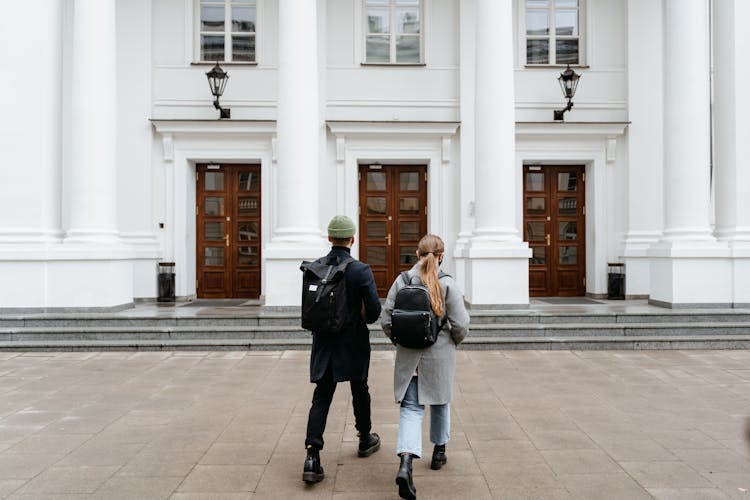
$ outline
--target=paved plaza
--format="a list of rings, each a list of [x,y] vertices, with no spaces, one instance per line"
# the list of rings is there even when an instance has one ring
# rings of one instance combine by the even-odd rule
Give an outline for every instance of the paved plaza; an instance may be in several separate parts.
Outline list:
[[[331,409],[322,459],[327,479],[311,487],[301,481],[305,424],[313,387],[307,380],[309,353],[305,351],[278,352],[170,352],[0,353],[0,497],[18,499],[321,499],[397,499],[394,480],[398,462],[394,452],[399,409],[392,401],[393,351],[374,351],[370,374],[374,428],[384,440],[381,450],[370,458],[358,458],[348,384],[340,385]],[[428,458],[414,464],[418,498],[483,499],[750,499],[750,454],[743,434],[750,409],[750,351],[459,351],[448,464],[441,471],[430,471]],[[425,450],[431,451],[425,426]]]

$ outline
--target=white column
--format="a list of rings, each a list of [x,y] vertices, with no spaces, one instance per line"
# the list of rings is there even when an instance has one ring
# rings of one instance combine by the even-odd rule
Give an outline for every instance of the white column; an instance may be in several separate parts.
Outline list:
[[[302,259],[320,257],[328,248],[319,227],[318,178],[320,156],[322,120],[320,114],[317,13],[317,1],[279,0],[279,42],[277,119],[278,163],[276,178],[276,227],[271,241],[266,249],[265,305],[273,307],[295,306],[300,304],[301,273],[298,265]]]
[[[476,46],[475,115],[475,228],[469,245],[470,271],[466,294],[472,305],[483,307],[500,307],[507,305],[528,304],[528,260],[531,252],[521,238],[516,223],[516,211],[522,204],[517,198],[520,168],[515,161],[515,128],[513,34],[513,12],[511,0],[476,0]]]
[[[59,242],[61,235],[62,48],[63,3],[58,0],[41,0],[33,10],[26,2],[0,2],[0,19],[4,20],[0,32],[0,45],[3,49],[3,63],[6,70],[0,81],[0,94],[4,96],[0,126],[0,149],[3,155],[3,180],[0,184],[0,244],[30,244]]]
[[[66,235],[66,243],[117,243],[118,237],[116,214],[116,138],[117,130],[116,31],[115,0],[75,0],[73,19],[73,51],[71,121],[71,137],[70,226]]]
[[[714,3],[714,70],[715,154],[716,236],[729,245],[732,253],[733,288],[733,301],[735,305],[750,304],[750,205],[750,135],[750,125],[746,119],[750,114],[750,100],[746,88],[750,73],[746,60],[750,47],[750,36],[746,24],[750,17],[750,4],[745,0],[722,0]]]
[[[628,129],[629,160],[627,173],[628,177],[628,229],[624,243],[624,255],[626,267],[626,294],[630,297],[648,296],[650,289],[650,261],[648,257],[648,249],[661,238],[663,225],[663,202],[662,162],[663,154],[663,123],[662,94],[653,90],[663,86],[664,59],[662,50],[663,24],[662,3],[651,0],[629,0],[627,9],[628,21],[628,111],[630,123]]]
[[[655,303],[674,307],[704,305],[725,305],[732,302],[728,284],[728,263],[726,246],[720,245],[713,236],[710,225],[710,99],[709,50],[709,0],[665,0],[664,155],[664,184],[665,224],[663,237],[650,254],[653,258],[650,299]]]

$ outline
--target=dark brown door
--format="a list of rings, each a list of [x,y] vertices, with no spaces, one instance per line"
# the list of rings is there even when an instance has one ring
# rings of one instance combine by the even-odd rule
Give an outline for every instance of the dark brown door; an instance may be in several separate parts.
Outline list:
[[[197,165],[197,206],[196,213],[197,241],[197,297],[202,298],[258,298],[260,294],[260,242],[261,218],[260,165]]]
[[[531,296],[585,296],[585,171],[583,166],[524,166],[524,238],[532,249],[532,256],[529,262],[529,292]]]
[[[360,187],[360,259],[371,266],[379,295],[385,297],[393,281],[400,272],[410,269],[416,261],[416,250],[418,241],[427,232],[427,166],[362,165],[360,169],[359,181]]]

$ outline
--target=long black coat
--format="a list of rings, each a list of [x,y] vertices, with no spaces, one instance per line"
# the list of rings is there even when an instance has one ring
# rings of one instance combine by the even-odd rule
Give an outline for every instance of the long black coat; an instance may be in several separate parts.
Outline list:
[[[368,378],[370,355],[369,331],[365,323],[374,323],[380,315],[381,307],[372,272],[369,265],[356,260],[348,265],[345,274],[350,319],[350,325],[344,332],[329,335],[313,333],[313,340],[310,367],[310,381],[315,382],[322,378],[329,363],[331,361],[334,381],[364,380]],[[334,246],[327,256],[330,265],[341,261],[350,255],[350,248]],[[364,319],[362,315],[362,306],[364,305]]]

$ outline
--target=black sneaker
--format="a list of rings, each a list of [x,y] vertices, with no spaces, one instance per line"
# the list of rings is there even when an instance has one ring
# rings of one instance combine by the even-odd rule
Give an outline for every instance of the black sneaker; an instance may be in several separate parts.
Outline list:
[[[303,474],[303,481],[309,484],[317,483],[324,479],[324,472],[320,462],[319,450],[315,448],[309,447],[307,449],[307,455],[304,463]]]
[[[357,435],[359,436],[358,457],[367,457],[373,454],[379,449],[380,445],[380,441],[379,437],[377,433],[369,433],[364,436],[360,433]]]

